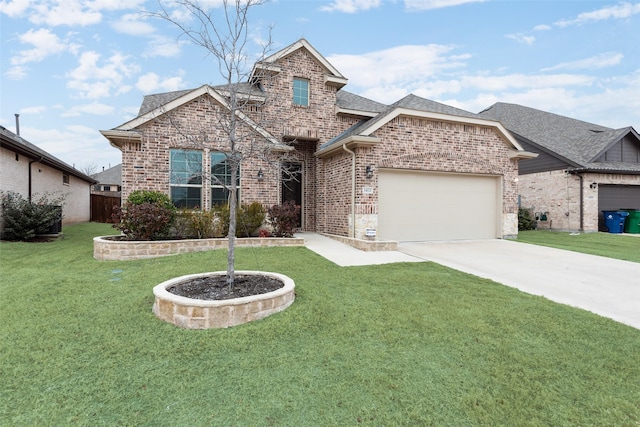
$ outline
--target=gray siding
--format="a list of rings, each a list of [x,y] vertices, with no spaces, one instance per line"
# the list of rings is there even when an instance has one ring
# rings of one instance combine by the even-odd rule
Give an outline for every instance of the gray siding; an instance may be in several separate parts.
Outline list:
[[[537,158],[532,159],[522,160],[519,163],[519,174],[523,175],[548,171],[567,169],[570,165],[566,162],[542,150],[538,147],[520,138],[516,137],[522,146],[527,151],[537,153],[539,154]]]

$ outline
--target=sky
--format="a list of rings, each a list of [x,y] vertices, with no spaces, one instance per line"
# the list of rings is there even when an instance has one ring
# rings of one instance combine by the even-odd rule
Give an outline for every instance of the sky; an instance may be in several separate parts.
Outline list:
[[[556,0],[541,1],[503,0],[273,0],[251,10],[247,24],[250,38],[246,53],[257,56],[270,36],[273,52],[305,37],[348,81],[346,90],[389,105],[410,93],[475,113],[497,102],[515,103],[614,128],[632,126],[640,132],[640,1]],[[144,12],[158,10],[158,0],[0,0],[0,124],[15,133],[15,114],[19,114],[20,136],[81,171],[100,171],[122,162],[120,153],[98,131],[112,129],[136,117],[144,95],[222,83],[214,56],[187,41],[176,26]],[[186,16],[169,0],[159,0],[177,17]],[[203,0],[215,12],[222,0]]]

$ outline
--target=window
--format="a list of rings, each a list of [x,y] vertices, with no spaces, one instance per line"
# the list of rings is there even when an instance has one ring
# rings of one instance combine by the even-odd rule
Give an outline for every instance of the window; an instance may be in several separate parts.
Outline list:
[[[70,179],[69,174],[65,173],[63,173],[63,184],[68,185],[69,185],[70,181]]]
[[[309,105],[309,81],[305,79],[294,78],[293,83],[293,101],[294,105],[307,106]]]
[[[228,203],[229,193],[228,187],[231,185],[231,169],[226,154],[219,152],[214,152],[210,154],[211,164],[211,206],[213,206]],[[240,184],[240,171],[238,167],[236,178],[236,185],[238,189],[237,196],[237,200],[240,200],[239,194]]]
[[[202,206],[201,198],[202,184],[202,152],[193,150],[186,150],[172,149],[170,152],[170,195],[173,202],[178,208],[194,208]]]

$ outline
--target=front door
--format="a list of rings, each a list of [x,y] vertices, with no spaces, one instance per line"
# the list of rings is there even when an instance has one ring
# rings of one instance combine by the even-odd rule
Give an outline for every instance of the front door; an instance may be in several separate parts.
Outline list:
[[[282,177],[282,203],[293,200],[300,209],[297,226],[301,228],[302,226],[303,209],[302,204],[302,165],[299,163],[292,163],[288,162],[283,164]]]

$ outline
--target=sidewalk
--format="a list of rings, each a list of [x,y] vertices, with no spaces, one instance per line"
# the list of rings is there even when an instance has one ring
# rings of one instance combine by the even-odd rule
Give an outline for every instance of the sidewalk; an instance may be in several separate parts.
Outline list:
[[[304,238],[305,242],[305,247],[315,252],[332,262],[340,266],[357,266],[382,264],[404,262],[425,262],[422,259],[396,251],[388,251],[370,252],[360,250],[338,241],[316,233],[306,232],[299,232],[293,237]]]

